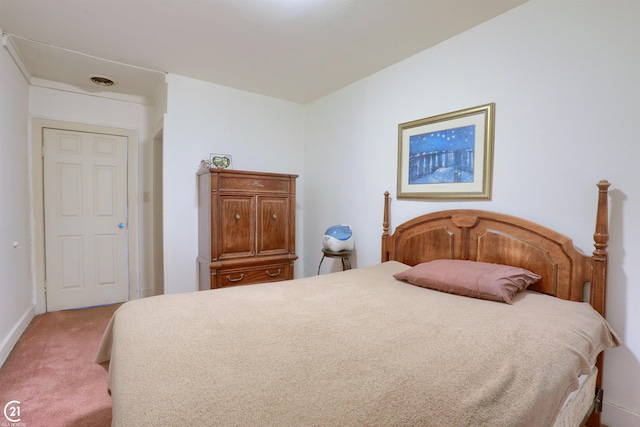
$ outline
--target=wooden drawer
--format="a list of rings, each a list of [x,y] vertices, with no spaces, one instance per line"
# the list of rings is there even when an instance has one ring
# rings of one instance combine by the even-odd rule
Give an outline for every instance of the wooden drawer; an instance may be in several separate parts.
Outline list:
[[[218,176],[212,175],[212,181],[217,179],[217,186],[212,182],[212,191],[217,188],[220,191],[238,191],[256,193],[266,192],[271,193],[275,192],[280,193],[289,193],[290,189],[290,180],[281,177],[241,175],[222,175]]]
[[[293,279],[292,266],[288,264],[272,264],[254,267],[230,269],[222,269],[218,271],[216,275],[211,275],[212,283],[212,288],[232,286],[287,280]]]

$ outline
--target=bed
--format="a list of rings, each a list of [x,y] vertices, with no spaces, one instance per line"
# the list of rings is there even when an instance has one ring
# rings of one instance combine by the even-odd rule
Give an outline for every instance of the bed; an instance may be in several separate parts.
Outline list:
[[[602,352],[621,343],[605,319],[608,253],[608,182],[600,181],[593,254],[588,257],[575,248],[570,238],[533,222],[505,214],[475,210],[453,210],[430,213],[405,222],[389,233],[389,193],[385,194],[381,262],[373,266],[289,281],[160,296],[127,302],[117,310],[105,332],[95,361],[108,369],[108,386],[113,400],[112,426],[413,426],[571,426],[600,424],[599,403],[602,397]],[[421,281],[426,268],[431,274],[473,272],[478,266],[518,272],[491,298],[448,289],[440,290],[423,283],[415,283],[414,272]]]

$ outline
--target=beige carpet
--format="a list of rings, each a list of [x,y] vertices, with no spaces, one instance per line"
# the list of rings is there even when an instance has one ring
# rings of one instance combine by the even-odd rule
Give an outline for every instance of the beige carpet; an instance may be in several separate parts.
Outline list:
[[[112,315],[119,305],[111,305],[84,309],[53,312],[36,316],[18,342],[0,370],[0,420],[0,424],[13,421],[26,427],[45,427],[68,426],[107,427],[111,422],[111,399],[107,391],[105,370],[93,362],[102,334]]]

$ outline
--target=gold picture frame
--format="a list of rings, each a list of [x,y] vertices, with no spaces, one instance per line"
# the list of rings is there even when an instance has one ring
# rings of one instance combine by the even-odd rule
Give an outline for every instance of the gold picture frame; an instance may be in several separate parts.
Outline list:
[[[495,108],[495,102],[483,105],[404,123],[398,125],[398,161],[397,198],[454,199],[491,199],[492,185]]]

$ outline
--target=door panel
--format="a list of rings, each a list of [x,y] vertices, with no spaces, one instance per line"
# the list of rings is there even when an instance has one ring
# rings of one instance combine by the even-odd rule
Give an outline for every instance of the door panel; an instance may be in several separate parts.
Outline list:
[[[96,273],[95,271],[96,283],[98,286],[115,285],[118,277],[117,270],[117,239],[112,235],[95,235],[95,257],[101,261],[96,264]]]
[[[52,129],[44,129],[44,168],[45,267],[47,307],[49,311],[121,302],[129,299],[129,285],[127,245],[127,137]]]
[[[84,253],[82,236],[76,236],[68,235],[59,237],[58,244],[58,251],[59,257],[51,261],[58,261],[60,265],[57,267],[60,271],[60,289],[81,289],[83,286],[84,271],[83,270],[84,261],[83,254]]]
[[[220,258],[232,256],[253,256],[255,253],[255,221],[253,217],[253,206],[254,200],[253,196],[230,196],[224,195],[220,197],[220,223],[221,231],[219,235],[221,238]]]
[[[258,254],[263,255],[271,253],[284,253],[288,252],[287,242],[289,241],[288,236],[288,215],[289,198],[264,197],[258,196],[258,216],[259,220],[258,239]]]

